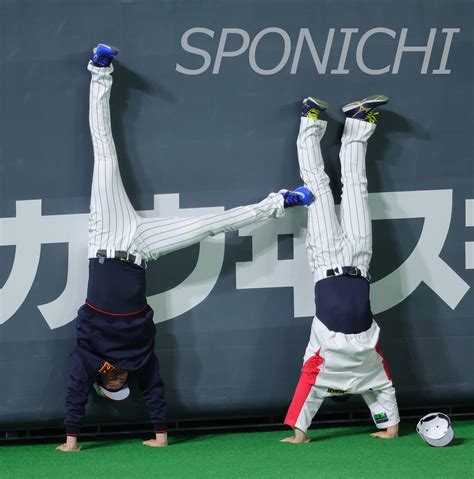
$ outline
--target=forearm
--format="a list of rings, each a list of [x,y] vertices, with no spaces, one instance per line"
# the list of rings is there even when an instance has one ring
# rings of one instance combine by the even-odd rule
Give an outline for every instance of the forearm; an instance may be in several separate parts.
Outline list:
[[[81,422],[84,415],[90,389],[91,386],[94,381],[94,375],[83,361],[77,350],[73,354],[71,360],[71,365],[68,383],[68,390],[65,405],[65,418],[64,423],[67,435],[73,437],[79,435]]]
[[[153,430],[155,434],[167,433],[167,405],[164,393],[164,387],[154,387],[153,389],[144,394],[145,401],[150,417],[153,426]]]
[[[158,359],[153,355],[147,365],[139,371],[137,371],[137,379],[139,387],[142,393],[149,413],[155,434],[166,432],[167,428],[167,406],[164,385],[160,375]]]
[[[76,437],[80,434],[80,430],[81,422],[85,412],[85,405],[87,401],[87,396],[84,392],[72,390],[70,388],[66,401],[66,411],[64,424],[67,436]]]
[[[68,394],[66,401],[66,417],[64,422],[66,431],[66,442],[56,449],[63,452],[70,452],[79,451],[81,447],[77,444],[80,431],[80,424],[85,411],[85,405],[87,401],[87,394],[81,394],[70,388]]]

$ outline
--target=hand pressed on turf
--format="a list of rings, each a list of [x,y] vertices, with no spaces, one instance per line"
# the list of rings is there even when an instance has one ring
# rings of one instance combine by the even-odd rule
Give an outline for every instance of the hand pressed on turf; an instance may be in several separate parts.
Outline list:
[[[310,438],[302,431],[296,428],[294,428],[294,435],[283,439],[279,442],[284,442],[298,444],[307,443],[311,441],[311,438]]]
[[[168,445],[167,437],[167,433],[163,433],[156,433],[155,439],[151,439],[143,442],[144,445],[152,447],[164,447]]]
[[[386,430],[379,431],[375,433],[372,433],[371,436],[377,438],[390,439],[399,437],[398,436],[398,428],[399,430],[398,423],[397,425],[388,427]]]
[[[77,438],[73,436],[67,436],[66,443],[62,444],[55,449],[64,452],[77,452],[81,450],[81,445],[80,447],[77,443]]]

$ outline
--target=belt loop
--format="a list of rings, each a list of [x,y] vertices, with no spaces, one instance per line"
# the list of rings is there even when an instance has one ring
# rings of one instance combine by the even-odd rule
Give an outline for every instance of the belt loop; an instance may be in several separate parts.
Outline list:
[[[99,264],[104,264],[105,260],[106,257],[103,255],[101,253],[102,250],[97,250],[96,254],[96,258],[98,258],[99,262]]]
[[[141,255],[142,254],[136,253],[133,255],[135,256],[134,263],[139,266],[145,268],[143,269],[147,269],[147,264],[146,262]]]

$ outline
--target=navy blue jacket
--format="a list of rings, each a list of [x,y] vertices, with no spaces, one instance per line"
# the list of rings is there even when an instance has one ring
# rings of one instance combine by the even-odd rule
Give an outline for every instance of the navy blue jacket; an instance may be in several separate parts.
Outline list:
[[[102,263],[97,259],[90,259],[88,296],[85,304],[79,309],[76,321],[76,347],[71,356],[71,364],[66,402],[66,412],[65,425],[67,435],[77,435],[80,431],[80,426],[91,387],[100,377],[99,371],[106,362],[136,376],[138,385],[143,394],[155,431],[162,431],[166,429],[166,405],[163,382],[160,376],[158,361],[154,352],[156,328],[153,319],[153,310],[146,304],[145,285],[145,270],[138,266],[115,259],[105,259]]]

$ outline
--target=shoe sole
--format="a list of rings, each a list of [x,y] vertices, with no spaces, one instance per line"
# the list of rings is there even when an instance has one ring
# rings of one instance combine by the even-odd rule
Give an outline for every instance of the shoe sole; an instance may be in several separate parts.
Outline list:
[[[99,44],[93,49],[93,53],[94,55],[100,46],[105,47],[105,48],[110,50],[111,52],[108,54],[111,56],[116,56],[119,52],[119,50],[115,47],[110,45],[104,44]]]
[[[321,111],[323,111],[327,109],[328,107],[328,103],[322,100],[312,97],[308,97],[303,100],[303,103],[309,100],[310,101],[316,104],[318,109]]]
[[[362,106],[370,108],[374,108],[382,105],[388,103],[389,99],[386,95],[372,95],[362,100],[350,103],[342,107],[342,111],[345,113],[351,110]]]

